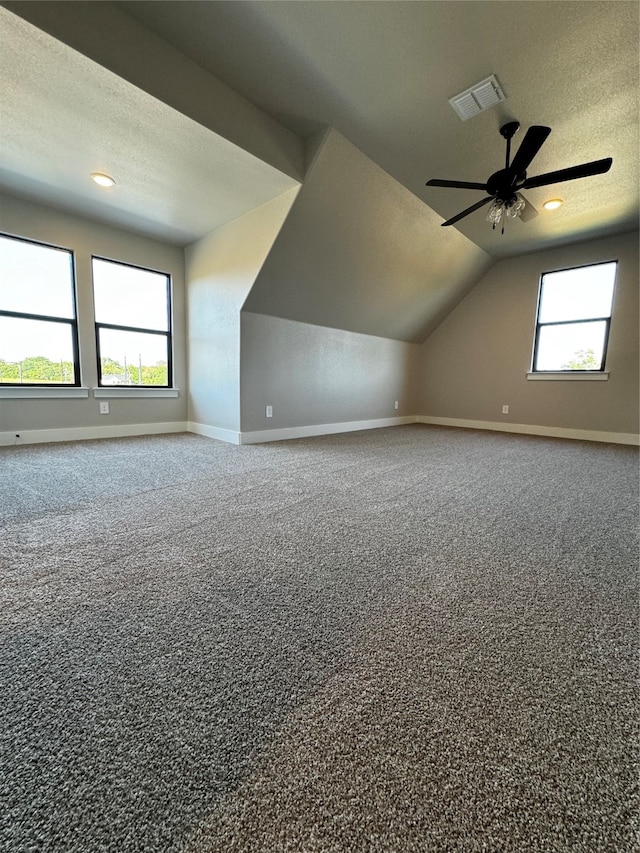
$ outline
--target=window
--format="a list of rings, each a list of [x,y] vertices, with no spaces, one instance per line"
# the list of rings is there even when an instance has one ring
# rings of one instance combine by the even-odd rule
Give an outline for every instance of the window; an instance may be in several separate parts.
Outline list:
[[[170,387],[172,383],[171,338],[170,277],[165,274],[93,257],[92,262],[99,386]]]
[[[0,385],[78,386],[80,381],[74,278],[73,253],[67,250],[6,235],[0,235]]]
[[[610,325],[617,261],[598,264],[543,274],[541,279],[534,350],[533,372],[604,372]]]

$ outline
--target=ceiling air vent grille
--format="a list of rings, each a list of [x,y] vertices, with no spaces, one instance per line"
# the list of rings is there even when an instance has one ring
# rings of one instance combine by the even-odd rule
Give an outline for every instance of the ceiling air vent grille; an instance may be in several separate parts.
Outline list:
[[[458,116],[464,121],[506,99],[504,94],[495,76],[493,75],[448,100],[450,104]]]

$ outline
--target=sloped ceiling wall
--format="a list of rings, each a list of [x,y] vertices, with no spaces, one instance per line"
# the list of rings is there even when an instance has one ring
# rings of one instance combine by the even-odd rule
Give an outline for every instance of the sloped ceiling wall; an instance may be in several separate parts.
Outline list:
[[[165,104],[297,181],[303,177],[303,144],[300,138],[159,37],[130,17],[114,2],[92,0],[13,2],[6,0],[1,5]]]
[[[304,186],[245,304],[247,311],[332,328],[410,342],[422,342],[488,269],[493,259],[456,229],[441,229],[441,217],[333,129],[303,146],[304,142],[124,13],[116,3],[67,2],[51,3],[7,3],[7,7],[147,93],[292,178],[304,175]]]
[[[309,151],[315,154],[296,200],[242,310],[340,329],[410,342],[422,342],[494,263],[493,259],[455,229],[442,229],[440,217],[332,128],[321,139],[310,140]]]

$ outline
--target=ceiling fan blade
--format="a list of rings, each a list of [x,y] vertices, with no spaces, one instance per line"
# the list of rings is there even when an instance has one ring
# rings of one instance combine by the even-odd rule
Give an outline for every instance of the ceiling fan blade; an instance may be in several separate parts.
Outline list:
[[[526,189],[544,186],[555,183],[572,180],[604,173],[608,171],[612,164],[612,157],[599,160],[564,169],[559,170],[528,178],[523,183],[522,188]]]
[[[425,186],[450,187],[457,188],[474,189],[486,191],[486,183],[468,182],[434,179],[430,179]]]
[[[451,225],[455,223],[464,217],[478,209],[493,200],[494,196],[488,196],[479,202],[466,209],[455,216],[446,221],[442,223],[442,226],[447,226]]]
[[[509,168],[518,175],[525,173],[530,164],[541,148],[551,131],[550,127],[532,125],[528,130],[520,146],[511,163]]]

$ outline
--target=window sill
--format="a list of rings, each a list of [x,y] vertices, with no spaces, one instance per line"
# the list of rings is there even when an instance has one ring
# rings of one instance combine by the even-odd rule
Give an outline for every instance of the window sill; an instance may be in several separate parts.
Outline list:
[[[526,375],[527,380],[548,381],[561,381],[565,380],[572,381],[606,381],[609,377],[609,372],[581,372],[576,371],[572,372],[528,372]]]
[[[140,387],[101,387],[92,389],[94,398],[123,398],[127,399],[136,398],[178,398],[180,393],[178,389],[168,388]]]
[[[67,388],[59,386],[51,387],[23,385],[21,386],[8,386],[0,388],[0,399],[53,399],[88,398],[89,394],[89,388],[72,386]]]

